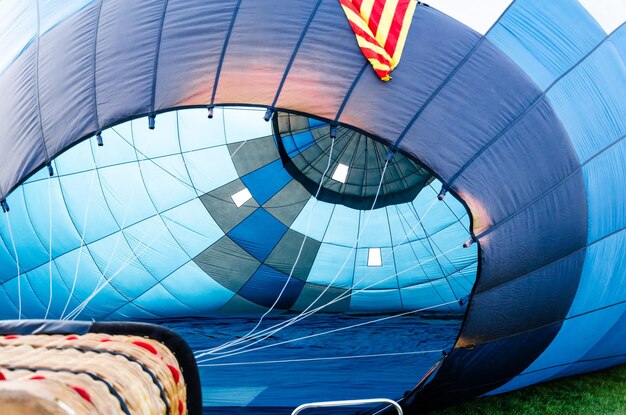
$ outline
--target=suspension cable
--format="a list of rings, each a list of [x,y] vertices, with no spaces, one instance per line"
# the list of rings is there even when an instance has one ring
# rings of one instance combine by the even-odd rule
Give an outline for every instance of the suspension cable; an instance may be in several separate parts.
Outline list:
[[[13,234],[12,229],[10,217],[8,210],[5,213],[7,221],[10,238],[13,247],[16,264],[17,272],[17,281],[18,303],[18,320],[21,320],[22,316],[22,308],[21,285],[21,273],[19,261],[19,256]]]

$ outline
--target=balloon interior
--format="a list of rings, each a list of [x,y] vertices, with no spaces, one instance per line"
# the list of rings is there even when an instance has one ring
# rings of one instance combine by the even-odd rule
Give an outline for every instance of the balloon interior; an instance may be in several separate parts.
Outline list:
[[[0,1],[0,272],[0,382],[0,400],[19,385],[27,395],[41,375],[52,397],[57,390],[86,412],[112,401],[150,414],[144,395],[125,398],[103,385],[120,382],[106,362],[137,359],[137,380],[154,393],[150,406],[183,414],[289,414],[299,405],[312,402],[377,398],[394,399],[407,413],[626,363],[626,252],[626,31],[623,1],[603,0],[610,12],[598,13],[600,1],[502,1],[503,8],[482,5],[481,26],[448,1],[439,3],[445,12],[413,0],[219,0],[106,0]],[[77,367],[56,366],[71,354],[101,362],[103,384]],[[395,413],[382,404],[332,409],[333,413]]]

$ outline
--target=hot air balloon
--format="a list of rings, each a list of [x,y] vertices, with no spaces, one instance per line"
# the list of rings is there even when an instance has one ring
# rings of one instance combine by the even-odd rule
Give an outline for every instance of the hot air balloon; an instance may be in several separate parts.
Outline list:
[[[626,29],[618,23],[597,23],[598,10],[575,1],[518,0],[495,7],[483,4],[490,24],[478,27],[452,4],[438,9],[416,2],[401,59],[388,83],[381,81],[364,56],[350,22],[337,0],[210,1],[190,0],[6,1],[0,3],[0,197],[4,214],[0,221],[0,317],[7,319],[161,320],[187,333],[203,370],[205,410],[287,411],[309,399],[369,397],[382,394],[399,401],[408,411],[486,394],[500,393],[560,377],[625,363],[626,299],[623,265],[626,220],[624,199],[626,115]],[[384,352],[373,346],[375,333],[346,330],[394,321],[380,330]],[[608,0],[614,20],[623,6]],[[292,339],[314,342],[292,349]],[[338,358],[360,362],[337,367]],[[243,376],[251,363],[263,368]]]

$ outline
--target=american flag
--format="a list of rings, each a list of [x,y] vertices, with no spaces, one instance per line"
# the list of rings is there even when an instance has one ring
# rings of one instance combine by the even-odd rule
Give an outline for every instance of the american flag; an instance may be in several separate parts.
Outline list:
[[[344,11],[356,36],[358,44],[367,60],[370,62],[380,79],[384,81],[389,81],[391,72],[398,65],[417,3],[415,0],[339,0]]]

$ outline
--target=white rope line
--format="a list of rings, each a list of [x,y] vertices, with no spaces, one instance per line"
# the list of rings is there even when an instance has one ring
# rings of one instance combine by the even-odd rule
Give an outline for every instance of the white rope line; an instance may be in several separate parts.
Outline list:
[[[259,332],[256,334],[265,335],[262,339],[256,341],[251,344],[248,344],[239,349],[233,350],[236,351],[250,347],[255,344],[268,338],[285,328],[302,320],[335,303],[364,290],[364,289],[346,295],[347,292],[342,293],[337,297],[324,305],[311,310],[304,311],[291,318]],[[197,351],[198,357],[204,356],[208,354],[218,354],[214,348]],[[392,248],[392,251],[383,259],[385,260],[392,256],[396,249],[410,238],[408,234],[406,234],[405,239]],[[423,221],[436,203],[438,199],[435,198],[421,219]],[[374,270],[371,270],[355,284],[353,286],[357,285],[372,274]],[[376,285],[389,279],[398,276],[395,274],[373,285]],[[238,339],[238,341],[233,344],[239,344],[249,339]],[[433,258],[422,263],[416,266],[420,266],[433,260]],[[421,222],[415,225],[410,231],[414,231],[416,227],[420,225]],[[461,247],[459,247],[452,249],[455,250]]]
[[[242,337],[225,343],[222,345],[211,349],[214,351],[218,351],[239,344],[252,338],[252,336],[258,328],[264,319],[273,310],[280,300],[290,281],[297,265],[301,257],[305,243],[306,243],[312,222],[313,212],[319,201],[318,197],[320,193],[331,165],[335,142],[335,138],[331,138],[331,144],[326,168],[322,174],[318,188],[314,197],[314,202],[308,213],[308,220],[306,230],[296,258],[292,266],[288,277],[275,301],[272,305],[261,317],[252,330]]]
[[[5,212],[7,221],[10,238],[13,247],[16,264],[17,272],[17,281],[18,303],[18,320],[21,320],[22,316],[22,309],[21,286],[21,274],[19,262],[19,257],[14,238],[11,224],[9,212]]]
[[[78,254],[72,286],[66,303],[60,316],[62,320],[74,294],[77,281],[79,271],[83,248],[85,245],[85,234],[87,227],[88,219],[88,215],[93,195],[93,188],[95,183],[96,171],[93,171],[91,181],[87,202],[81,235],[81,241],[80,245],[78,249]]]
[[[404,270],[400,273],[391,275],[366,287],[355,291],[342,293],[343,297],[341,295],[330,302],[313,310],[311,310],[302,316],[302,318],[282,327],[269,335],[245,346],[231,351],[227,353],[212,353],[209,351],[200,351],[196,352],[196,358],[198,359],[207,355],[214,354],[218,354],[218,357],[227,357],[231,355],[235,355],[246,350],[285,328],[302,320],[322,309],[344,299],[365,291],[388,280],[393,278],[402,273],[408,272],[419,266],[419,264]],[[437,308],[446,305],[456,303],[460,300],[455,300],[437,305],[435,306],[415,311],[411,311],[398,315],[398,316],[427,310],[431,308]],[[463,248],[462,246],[458,246],[440,255],[444,255],[455,250]],[[422,263],[423,264],[436,260],[436,256]],[[253,350],[257,350],[262,348],[252,349]]]
[[[72,320],[76,319],[78,316],[95,296],[114,280],[116,276],[120,274],[125,268],[129,266],[131,262],[137,259],[146,251],[151,247],[152,243],[156,242],[165,232],[166,228],[165,227],[147,244],[143,244],[143,238],[139,241],[138,245],[144,245],[143,249],[137,253],[133,249],[133,255],[125,261],[111,277],[106,279],[106,283],[100,287],[89,296],[78,306],[70,313],[63,319],[66,320],[70,319],[70,315],[73,315]],[[78,309],[82,306],[82,310]],[[145,237],[148,232],[146,232]]]
[[[106,273],[108,272],[111,263],[117,252],[119,245],[120,241],[122,237],[130,207],[133,203],[136,192],[135,186],[133,189],[130,200],[127,204],[119,231],[116,236],[116,241],[114,247],[105,267],[104,271],[102,271],[99,279],[96,285],[92,291],[92,294],[100,288],[101,284],[104,285],[106,284]],[[73,313],[79,313],[76,316],[84,311],[88,303],[85,303],[84,301],[71,312]]]
[[[285,324],[268,334],[262,334],[262,338],[252,343],[252,345],[264,340],[281,330],[301,320],[300,316],[306,314],[324,295],[328,291],[344,269],[351,257],[353,253],[364,234],[364,230],[366,229],[378,199],[384,180],[385,174],[390,160],[386,160],[380,179],[375,197],[362,228],[360,228],[360,234],[347,255],[340,268],[336,273],[332,280],[327,284],[322,292],[303,310],[296,316],[288,320]],[[240,344],[250,339],[249,337],[238,339],[232,342],[228,347]],[[226,347],[221,347],[209,349],[213,353],[218,352]],[[316,195],[316,200],[321,188],[322,182],[320,182],[320,186]],[[301,247],[301,250],[306,240],[306,234]],[[250,347],[251,343],[242,347],[245,348]],[[295,268],[295,263],[292,269],[292,273]],[[241,348],[234,350],[236,351],[241,350]]]
[[[52,208],[51,185],[53,178],[49,176],[48,183],[48,192],[49,214],[49,278],[49,299],[44,316],[44,320],[47,320],[51,307],[52,303],[53,289],[53,276],[52,269],[53,261],[52,263],[53,254],[52,250],[53,238]]]
[[[430,350],[406,352],[396,352],[373,354],[338,356],[328,357],[306,358],[279,360],[258,361],[225,363],[207,364],[200,364],[199,367],[214,367],[231,366],[254,365],[274,364],[291,363],[303,362],[322,361],[328,361],[350,359],[375,358],[380,357],[391,357],[398,356],[417,355],[435,353],[442,353],[442,349],[437,350]]]
[[[278,346],[330,334],[347,330],[397,318],[445,306],[459,302],[456,300],[452,301],[427,307],[421,309],[409,311],[394,315],[388,316],[348,326],[296,338],[262,346],[252,349],[243,350],[226,355],[217,356],[205,359],[198,360],[197,364],[203,364],[210,361],[222,359],[242,354],[248,353]]]

